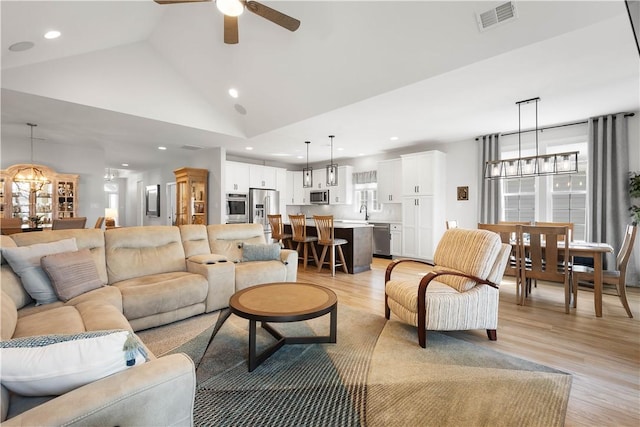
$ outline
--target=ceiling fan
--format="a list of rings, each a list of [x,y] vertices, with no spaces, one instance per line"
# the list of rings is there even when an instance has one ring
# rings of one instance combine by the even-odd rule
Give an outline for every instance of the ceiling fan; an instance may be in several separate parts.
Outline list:
[[[239,40],[238,33],[238,16],[246,9],[292,32],[297,30],[300,25],[300,21],[262,4],[256,1],[248,0],[215,0],[217,8],[224,14],[224,42],[227,44],[237,44]],[[213,1],[211,0],[153,0],[159,4],[168,4]]]

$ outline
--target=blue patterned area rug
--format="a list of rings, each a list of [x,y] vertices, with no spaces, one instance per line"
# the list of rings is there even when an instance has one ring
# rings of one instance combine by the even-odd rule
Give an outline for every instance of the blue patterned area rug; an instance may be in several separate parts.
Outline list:
[[[416,329],[395,320],[387,321],[381,316],[338,305],[338,340],[337,344],[285,345],[252,372],[247,369],[248,321],[232,315],[225,321],[175,351],[185,351],[198,363],[194,423],[198,426],[466,426],[563,426],[571,382],[570,375],[544,366],[513,357],[451,337],[444,333],[428,332],[427,350],[418,346]],[[327,334],[329,318],[325,317],[304,322],[272,325],[285,335]],[[273,342],[272,336],[258,327],[258,346],[265,347]],[[203,353],[213,329],[214,336],[210,347]]]

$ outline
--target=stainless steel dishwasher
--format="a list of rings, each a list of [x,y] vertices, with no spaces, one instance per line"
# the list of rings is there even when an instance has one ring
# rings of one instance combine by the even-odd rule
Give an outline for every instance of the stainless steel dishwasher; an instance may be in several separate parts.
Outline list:
[[[391,244],[390,223],[371,223],[373,226],[373,255],[379,257],[391,258],[391,253],[390,248]]]

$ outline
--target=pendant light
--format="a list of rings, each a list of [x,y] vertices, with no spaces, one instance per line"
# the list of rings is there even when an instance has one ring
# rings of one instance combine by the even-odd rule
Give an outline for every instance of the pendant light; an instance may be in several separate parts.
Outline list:
[[[307,153],[307,163],[306,168],[303,168],[303,188],[310,188],[313,186],[313,182],[312,169],[309,165],[309,146],[311,142],[309,141],[305,141]]]
[[[330,135],[329,138],[330,138],[331,154],[331,159],[330,164],[326,166],[326,186],[338,186],[338,165],[333,162],[333,141],[334,135]]]
[[[31,150],[30,154],[31,158],[31,162],[29,167],[19,169],[13,179],[16,182],[21,182],[29,184],[30,192],[37,192],[41,190],[44,185],[52,183],[44,174],[41,169],[35,167],[33,160],[33,128],[37,126],[37,124],[27,123],[30,128],[30,144]]]
[[[518,106],[518,157],[509,159],[489,161],[486,162],[484,177],[488,179],[515,178],[572,173],[578,172],[578,151],[541,155],[539,154],[538,133],[538,104],[540,97],[515,102]],[[522,134],[521,125],[521,105],[530,103],[535,101],[535,138],[536,156],[521,157],[521,138]]]

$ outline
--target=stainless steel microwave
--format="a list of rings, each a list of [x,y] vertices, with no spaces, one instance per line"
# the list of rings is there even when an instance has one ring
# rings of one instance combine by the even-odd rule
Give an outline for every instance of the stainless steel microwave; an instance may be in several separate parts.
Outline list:
[[[329,204],[329,190],[314,190],[316,191],[311,191],[309,197],[311,205],[312,204]]]

